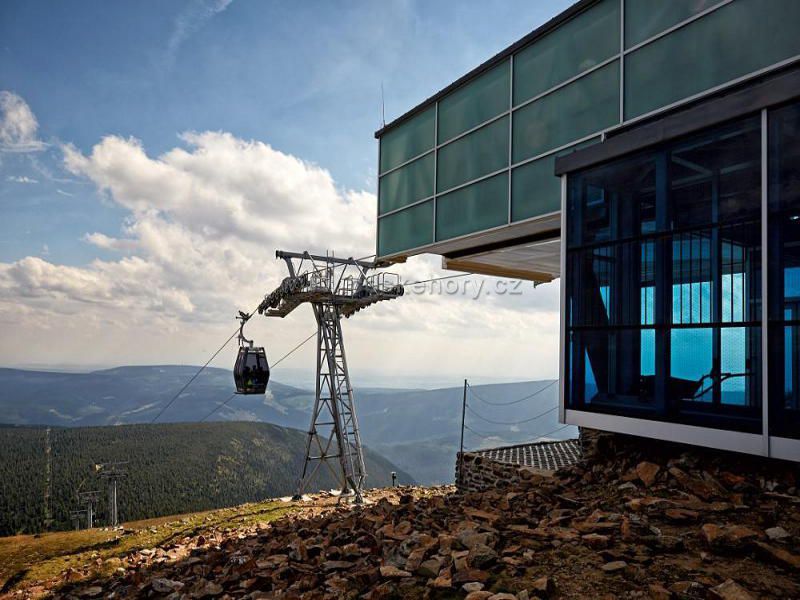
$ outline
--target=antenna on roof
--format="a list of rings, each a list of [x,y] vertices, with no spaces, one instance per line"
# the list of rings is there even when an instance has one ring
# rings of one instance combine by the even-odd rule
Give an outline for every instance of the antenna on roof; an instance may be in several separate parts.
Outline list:
[[[381,83],[381,127],[385,127],[386,123],[385,118],[385,107],[384,86],[382,81]]]

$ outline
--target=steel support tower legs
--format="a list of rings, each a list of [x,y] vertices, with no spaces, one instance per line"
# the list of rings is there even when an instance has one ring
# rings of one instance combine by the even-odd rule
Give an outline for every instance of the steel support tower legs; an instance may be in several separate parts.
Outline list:
[[[109,481],[109,519],[111,528],[116,528],[119,524],[118,519],[117,496],[117,479],[112,477]]]
[[[302,496],[310,482],[314,478],[322,463],[326,464],[341,485],[343,494],[352,491],[356,504],[363,501],[362,492],[366,474],[357,420],[346,360],[339,308],[335,305],[323,303],[314,303],[313,307],[318,326],[317,341],[317,376],[315,400],[306,446],[306,451],[302,475],[299,482],[298,496]],[[334,465],[334,459],[338,464],[338,470]]]

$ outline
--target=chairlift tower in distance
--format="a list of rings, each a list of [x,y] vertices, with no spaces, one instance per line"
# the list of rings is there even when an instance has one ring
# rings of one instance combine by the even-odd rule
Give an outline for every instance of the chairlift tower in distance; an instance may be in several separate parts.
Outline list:
[[[119,523],[118,512],[118,481],[127,477],[127,472],[124,467],[127,461],[123,462],[113,462],[97,464],[95,467],[98,472],[100,477],[107,480],[108,484],[109,526],[113,528],[118,527]]]
[[[96,513],[96,509],[100,495],[100,491],[95,490],[93,491],[79,492],[78,496],[80,503],[85,505],[85,510],[87,526],[87,529],[92,529],[94,526],[94,517]]]
[[[379,267],[375,263],[357,259],[277,251],[276,257],[285,261],[289,274],[279,287],[266,296],[258,308],[258,313],[268,317],[285,317],[303,303],[311,304],[317,324],[315,400],[306,442],[305,456],[296,498],[302,496],[322,465],[326,465],[341,484],[343,494],[352,493],[355,503],[363,502],[362,494],[366,473],[352,388],[349,376],[341,320],[375,303],[400,297],[405,292],[398,275],[385,272],[373,272]]]
[[[85,517],[87,511],[83,510],[75,510],[70,512],[70,517],[74,528],[77,532],[80,528],[80,523],[81,519]]]

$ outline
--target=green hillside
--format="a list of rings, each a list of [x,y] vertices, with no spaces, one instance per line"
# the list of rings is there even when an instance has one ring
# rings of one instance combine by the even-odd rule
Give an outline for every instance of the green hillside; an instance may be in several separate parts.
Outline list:
[[[77,508],[77,491],[101,490],[97,524],[106,524],[106,485],[96,476],[92,466],[98,462],[127,461],[128,476],[119,486],[119,514],[122,521],[142,519],[229,506],[293,493],[303,458],[305,439],[304,432],[265,423],[243,422],[219,422],[63,428],[0,427],[0,535],[38,532],[47,529],[48,514],[52,520],[49,529],[71,528],[70,512]],[[391,481],[391,471],[397,471],[400,482],[411,483],[411,478],[380,456],[367,450],[366,457],[369,487],[387,486]],[[320,490],[337,486],[329,471],[321,468],[317,483]]]

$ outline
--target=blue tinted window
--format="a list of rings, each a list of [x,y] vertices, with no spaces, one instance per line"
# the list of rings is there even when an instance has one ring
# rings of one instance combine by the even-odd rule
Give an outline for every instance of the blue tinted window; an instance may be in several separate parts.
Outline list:
[[[572,408],[753,432],[759,432],[761,415],[761,336],[760,143],[759,120],[754,117],[600,167],[568,176],[566,284],[569,338],[567,401]]]
[[[771,435],[800,439],[800,348],[800,103],[773,111],[769,116],[769,193],[768,197],[769,219],[769,311],[770,425]]]

